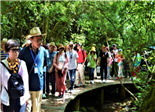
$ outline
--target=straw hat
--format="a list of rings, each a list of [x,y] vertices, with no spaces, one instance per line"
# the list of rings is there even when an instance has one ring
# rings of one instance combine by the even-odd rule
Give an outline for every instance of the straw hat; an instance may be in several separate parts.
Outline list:
[[[26,39],[28,39],[32,37],[42,35],[40,36],[45,36],[46,34],[47,33],[43,34],[42,34],[39,28],[40,27],[35,27],[30,30],[30,35],[29,33],[26,37]]]
[[[63,44],[59,44],[58,46],[58,50],[59,49],[63,48],[64,50],[64,48]]]
[[[3,41],[2,39],[1,44],[4,44],[8,41],[7,38],[3,38]]]
[[[104,46],[103,44],[101,48],[105,48],[105,44]]]
[[[56,43],[52,42],[48,45],[51,46],[55,46],[55,44]]]
[[[96,52],[96,51],[95,47],[92,47],[90,51],[91,52],[92,51]]]

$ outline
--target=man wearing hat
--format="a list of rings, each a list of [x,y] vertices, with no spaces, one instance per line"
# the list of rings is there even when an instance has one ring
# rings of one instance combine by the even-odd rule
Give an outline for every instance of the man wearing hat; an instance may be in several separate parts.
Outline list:
[[[48,96],[50,92],[49,85],[49,78],[51,80],[52,90],[52,96],[55,96],[55,68],[53,64],[53,62],[56,52],[54,51],[55,43],[53,42],[52,41],[49,45],[48,56],[50,57],[47,58],[47,62],[48,66],[47,64],[47,69],[46,84],[46,91]]]
[[[29,86],[30,96],[31,96],[28,102],[26,109],[27,112],[31,112],[31,102],[32,104],[32,112],[39,112],[41,111],[41,107],[43,88],[43,80],[44,82],[43,75],[43,66],[46,65],[46,50],[41,45],[43,37],[44,36],[47,34],[42,34],[39,28],[40,27],[35,27],[30,30],[30,34],[25,37],[31,41],[31,44],[23,49],[21,51],[19,55],[19,59],[24,60],[26,63],[29,75]]]
[[[107,82],[107,66],[111,66],[107,64],[109,63],[109,54],[105,52],[105,46],[103,44],[101,48],[103,50],[100,52],[100,59],[102,59],[100,60],[100,73],[101,73],[101,83],[103,83],[103,78],[105,78],[105,82]],[[106,76],[104,77],[104,76]]]
[[[111,74],[112,78],[115,73],[115,69],[117,73],[118,69],[118,58],[117,60],[118,51],[116,47],[116,44],[113,44],[113,51],[115,58],[114,56],[114,60],[112,66],[112,70]]]
[[[75,77],[76,72],[78,69],[78,57],[79,57],[76,51],[74,50],[73,49],[73,42],[70,42],[69,46],[69,50],[70,51],[66,52],[69,63],[68,61],[68,71],[70,82],[70,86],[72,86],[68,89],[73,90],[74,89]]]
[[[1,55],[0,59],[1,61],[7,58],[8,56],[8,55],[5,51],[5,45],[7,41],[7,38],[3,38],[3,40],[1,42]]]
[[[85,87],[85,83],[84,70],[84,66],[86,61],[87,55],[86,56],[86,51],[82,49],[82,44],[80,43],[77,44],[77,50],[78,48],[77,52],[79,57],[78,60],[78,71],[76,73],[76,77],[75,84],[77,88],[79,85],[79,75],[83,86],[84,87]]]

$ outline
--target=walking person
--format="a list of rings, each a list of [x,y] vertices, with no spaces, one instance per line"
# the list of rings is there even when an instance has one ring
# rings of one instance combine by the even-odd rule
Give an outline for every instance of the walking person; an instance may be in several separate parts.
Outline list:
[[[140,68],[141,58],[140,54],[136,51],[134,52],[133,63],[133,64],[134,69],[133,74],[134,79],[137,75],[137,73],[139,73]]]
[[[85,83],[84,70],[84,66],[87,58],[86,51],[82,49],[82,44],[80,43],[77,44],[77,50],[78,48],[77,52],[79,57],[78,60],[78,71],[76,72],[76,76],[75,83],[76,87],[79,87],[79,77],[80,77],[82,84],[83,87],[85,87]]]
[[[7,41],[5,45],[5,49],[8,54],[8,57],[0,63],[0,69],[1,73],[0,78],[0,86],[2,89],[0,88],[0,91],[1,101],[3,108],[3,112],[25,112],[26,106],[26,104],[30,96],[29,91],[29,82],[27,69],[26,64],[23,60],[18,59],[18,57],[20,49],[19,50],[19,45],[17,42],[17,41],[11,39]],[[19,86],[21,87],[19,91],[14,87],[19,87]],[[16,83],[12,83],[15,79]],[[18,79],[16,78],[18,75]],[[14,85],[17,84],[19,85]],[[13,90],[15,91],[10,91]],[[21,94],[18,94],[19,93]]]
[[[103,79],[105,78],[105,84],[107,81],[107,65],[109,67],[110,66],[109,63],[110,59],[109,58],[109,54],[105,52],[105,47],[103,44],[101,48],[103,50],[101,51],[99,57],[100,55],[99,59],[100,57],[100,67],[101,79],[101,83],[103,83]],[[104,76],[105,76],[105,77],[104,78]]]
[[[118,72],[118,77],[116,77],[117,80],[119,76],[120,79],[124,78],[123,77],[123,60],[125,59],[122,53],[122,49],[119,49],[119,52],[117,57],[118,59],[118,65],[119,69]]]
[[[61,98],[64,96],[66,88],[65,80],[66,78],[66,73],[68,66],[68,60],[67,56],[64,52],[64,46],[61,44],[59,44],[58,47],[59,52],[55,55],[54,59],[53,64],[55,67],[55,72],[56,84],[56,88],[59,93],[58,97]]]
[[[109,57],[110,60],[108,64],[109,66],[107,66],[107,79],[110,79],[111,78],[110,74],[110,65],[112,64],[110,64],[112,60],[111,53],[109,52],[109,48],[107,46],[105,49],[106,53],[108,53]]]
[[[1,52],[0,61],[1,61],[7,58],[8,56],[7,52],[5,50],[5,45],[7,41],[7,38],[3,38],[1,42]]]
[[[26,37],[30,37],[26,39],[29,39],[31,42],[31,44],[23,49],[21,51],[19,55],[19,59],[24,60],[26,63],[29,75],[29,87],[30,97],[29,102],[26,108],[26,111],[31,112],[31,102],[32,104],[32,112],[40,112],[41,110],[42,95],[43,91],[43,80],[44,82],[43,75],[43,68],[44,64],[45,66],[47,65],[46,58],[46,52],[44,48],[41,45],[43,37],[46,34],[42,34],[39,28],[40,27],[35,27],[30,30],[30,34]]]
[[[92,47],[95,47],[97,58],[99,57],[98,50],[95,43],[94,45],[93,43]],[[97,66],[96,66],[94,70],[94,79],[97,79]],[[98,60],[96,60],[96,65],[99,65],[98,64]]]
[[[51,81],[52,89],[52,96],[55,96],[55,68],[53,64],[53,62],[56,52],[54,51],[55,43],[53,42],[51,42],[49,46],[48,53],[49,57],[47,58],[47,62],[48,66],[47,64],[47,69],[46,84],[46,94],[49,95],[50,93],[49,84],[49,80],[51,80],[50,83]]]
[[[76,51],[74,50],[73,49],[73,42],[70,42],[69,47],[69,51],[66,53],[68,58],[68,71],[70,82],[70,86],[69,90],[73,91],[72,90],[74,89],[75,77],[76,71],[78,71],[78,57],[79,57]]]
[[[88,63],[87,67],[88,65],[88,67],[89,80],[91,80],[88,82],[94,84],[94,71],[96,67],[97,54],[96,53],[95,47],[92,47],[87,57]]]
[[[111,76],[113,77],[115,73],[115,70],[117,74],[118,68],[118,58],[117,60],[118,51],[116,47],[116,44],[113,44],[113,52],[115,57],[114,58],[113,64],[112,65],[112,69]],[[115,74],[115,76],[116,76],[116,75]]]

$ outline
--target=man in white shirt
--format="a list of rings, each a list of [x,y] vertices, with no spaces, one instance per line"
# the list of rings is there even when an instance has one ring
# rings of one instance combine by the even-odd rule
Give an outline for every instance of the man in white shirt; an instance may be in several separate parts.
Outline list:
[[[118,51],[116,47],[116,44],[113,44],[113,47],[114,59],[112,66],[112,72],[111,74],[112,78],[114,73],[115,75],[115,69],[117,74],[118,72],[117,73],[118,69],[118,58],[117,60]]]
[[[70,42],[69,46],[69,50],[70,51],[66,52],[68,60],[68,71],[70,82],[70,86],[72,86],[68,89],[73,90],[74,89],[75,77],[76,72],[78,69],[77,70],[78,66],[78,57],[79,57],[76,51],[74,50],[73,49],[73,42]]]

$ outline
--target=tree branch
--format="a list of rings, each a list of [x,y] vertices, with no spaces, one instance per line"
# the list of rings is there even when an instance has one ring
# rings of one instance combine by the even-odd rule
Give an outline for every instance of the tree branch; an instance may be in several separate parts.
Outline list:
[[[0,14],[4,14],[14,9],[14,7],[15,9],[19,2],[20,1],[18,1],[15,6],[8,10]]]

